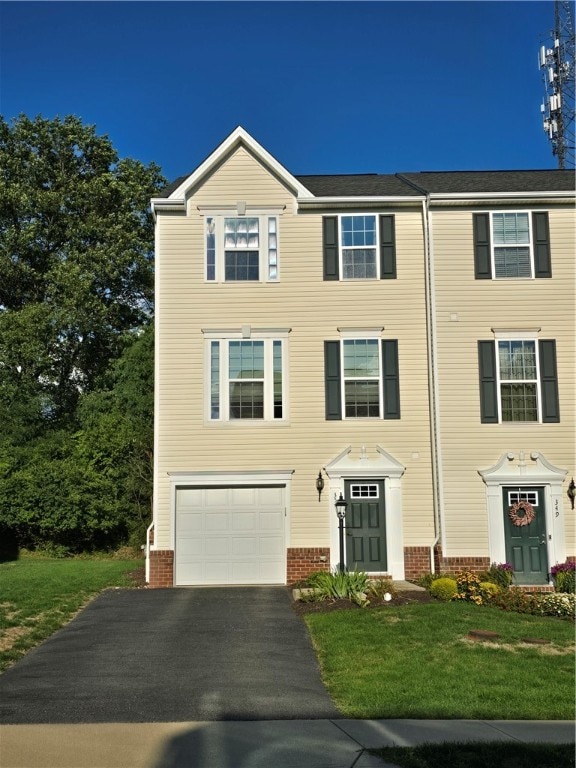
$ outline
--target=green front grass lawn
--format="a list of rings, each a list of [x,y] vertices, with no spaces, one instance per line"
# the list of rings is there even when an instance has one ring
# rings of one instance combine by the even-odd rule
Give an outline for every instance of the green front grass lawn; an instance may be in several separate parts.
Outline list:
[[[5,669],[64,624],[97,593],[110,586],[129,586],[133,583],[128,574],[143,565],[143,560],[83,559],[78,558],[58,559],[22,555],[18,561],[0,563],[0,671]]]
[[[305,618],[318,654],[325,684],[344,715],[353,718],[574,719],[574,625],[569,621],[504,612],[500,609],[459,602],[409,605],[379,609],[339,611],[331,613],[307,614]],[[471,629],[489,630],[500,634],[496,643],[473,642],[466,637]],[[549,645],[533,645],[522,642],[522,638],[539,638],[549,640]]]

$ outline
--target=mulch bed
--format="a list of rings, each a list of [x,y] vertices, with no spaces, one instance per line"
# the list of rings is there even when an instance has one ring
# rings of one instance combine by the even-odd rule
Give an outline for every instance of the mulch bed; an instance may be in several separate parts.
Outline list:
[[[383,601],[371,600],[370,604],[366,607],[362,608],[348,599],[338,599],[312,602],[298,601],[292,601],[293,609],[298,615],[302,615],[310,613],[326,613],[339,610],[369,610],[375,608],[387,608],[408,605],[416,603],[425,603],[438,602],[426,591],[399,591],[396,596],[390,602]]]

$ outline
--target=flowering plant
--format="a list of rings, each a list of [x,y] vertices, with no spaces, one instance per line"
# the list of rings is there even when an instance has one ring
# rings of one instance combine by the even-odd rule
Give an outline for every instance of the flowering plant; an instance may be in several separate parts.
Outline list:
[[[540,600],[540,610],[544,615],[565,616],[574,618],[576,606],[576,597],[572,594],[563,594],[554,593],[543,595]]]
[[[563,563],[557,563],[551,567],[550,572],[554,580],[555,586],[556,593],[574,593],[576,590],[576,563],[572,561],[567,561]]]

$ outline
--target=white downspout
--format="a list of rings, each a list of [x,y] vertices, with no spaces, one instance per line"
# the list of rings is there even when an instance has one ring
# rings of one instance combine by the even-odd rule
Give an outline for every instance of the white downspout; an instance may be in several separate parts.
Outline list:
[[[434,270],[434,257],[432,223],[430,213],[430,197],[428,193],[423,203],[424,235],[426,265],[425,274],[427,321],[428,380],[430,396],[430,419],[433,485],[433,499],[435,534],[435,538],[430,547],[430,556],[431,572],[435,573],[434,562],[434,548],[440,539],[443,552],[445,548],[443,517],[443,481],[440,440],[438,376],[437,365],[436,332],[436,312]]]
[[[152,530],[154,526],[154,521],[148,527],[146,531],[146,537],[145,556],[146,560],[145,565],[145,578],[147,585],[150,580],[150,536]]]

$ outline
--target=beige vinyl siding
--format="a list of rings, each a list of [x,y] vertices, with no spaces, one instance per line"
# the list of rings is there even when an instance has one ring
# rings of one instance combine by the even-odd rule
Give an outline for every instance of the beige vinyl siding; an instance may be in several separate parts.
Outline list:
[[[435,210],[432,215],[433,225],[441,438],[441,452],[443,464],[446,556],[488,556],[488,538],[485,487],[478,472],[494,465],[503,453],[540,451],[554,466],[568,470],[566,486],[575,468],[575,379],[574,360],[575,328],[574,295],[575,273],[574,210],[560,206],[549,209],[552,267],[552,279],[474,280],[474,267],[472,209]],[[494,339],[493,329],[539,329],[538,339],[556,339],[561,419],[560,424],[480,424],[477,341]],[[573,554],[576,550],[574,538],[574,515],[564,494],[564,510],[566,514],[566,551]],[[519,207],[510,210],[535,210]]]
[[[403,508],[405,545],[429,545],[434,537],[431,477],[424,287],[424,252],[420,209],[396,211],[398,279],[360,282],[323,282],[321,214],[296,214],[292,193],[242,147],[226,160],[189,199],[187,215],[159,215],[157,239],[159,244],[157,305],[159,354],[157,516],[156,547],[172,547],[172,527],[168,471],[294,470],[287,546],[329,546],[329,532],[336,518],[333,502],[326,490],[319,503],[314,483],[319,470],[351,444],[356,459],[365,444],[369,458],[375,458],[377,444],[406,466]],[[258,328],[288,328],[288,364],[284,374],[289,420],[284,424],[209,423],[206,418],[205,345],[202,329],[238,329],[245,324]],[[340,338],[338,327],[384,327],[383,338],[398,339],[402,418],[397,422],[378,419],[325,421],[323,341]],[[204,279],[204,220],[197,206],[235,205],[239,199],[253,206],[271,205],[286,206],[279,218],[279,283],[207,283]]]

